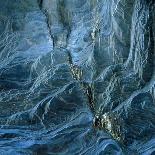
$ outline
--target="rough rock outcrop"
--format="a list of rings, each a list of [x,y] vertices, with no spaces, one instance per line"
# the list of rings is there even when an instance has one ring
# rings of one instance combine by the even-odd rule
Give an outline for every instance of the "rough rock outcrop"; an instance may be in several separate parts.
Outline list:
[[[1,141],[0,146],[3,154],[89,154],[142,154],[149,155],[155,152],[155,50],[155,2],[152,0],[32,0],[1,0],[0,3],[0,101],[0,133]]]

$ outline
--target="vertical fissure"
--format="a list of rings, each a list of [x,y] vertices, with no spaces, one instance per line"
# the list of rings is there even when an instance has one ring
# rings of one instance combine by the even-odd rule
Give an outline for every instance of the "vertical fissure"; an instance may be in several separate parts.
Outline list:
[[[82,89],[87,97],[90,109],[95,116],[95,114],[94,97],[92,88],[91,84],[84,82],[83,82],[81,78],[82,78],[82,69],[78,66],[73,64],[71,53],[68,51],[68,60],[70,67],[73,78],[79,83],[80,83],[80,85]]]
[[[53,49],[55,47],[53,34],[52,33],[50,24],[49,19],[49,17],[47,11],[43,9],[43,0],[38,0],[38,4],[41,11],[45,16],[46,20],[47,26],[51,40],[53,43]]]

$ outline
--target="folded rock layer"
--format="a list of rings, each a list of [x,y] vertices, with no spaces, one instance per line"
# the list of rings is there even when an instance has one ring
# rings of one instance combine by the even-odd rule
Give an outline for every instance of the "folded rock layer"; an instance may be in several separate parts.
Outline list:
[[[57,154],[72,155],[76,154],[97,155],[129,155],[133,154],[148,155],[153,155],[155,152],[155,11],[155,2],[152,0],[32,0],[1,0],[0,3],[0,109],[0,149],[2,154],[6,155],[19,154],[17,155],[34,154],[42,155],[49,154]]]

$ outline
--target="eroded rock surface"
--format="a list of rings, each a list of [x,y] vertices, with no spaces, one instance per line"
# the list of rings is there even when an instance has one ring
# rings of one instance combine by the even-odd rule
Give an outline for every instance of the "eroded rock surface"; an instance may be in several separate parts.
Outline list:
[[[147,155],[154,154],[155,150],[155,45],[155,2],[152,0],[32,0],[1,0],[0,3],[0,105],[0,147],[3,154],[67,154],[93,154],[109,154],[113,155],[118,154],[140,154]]]

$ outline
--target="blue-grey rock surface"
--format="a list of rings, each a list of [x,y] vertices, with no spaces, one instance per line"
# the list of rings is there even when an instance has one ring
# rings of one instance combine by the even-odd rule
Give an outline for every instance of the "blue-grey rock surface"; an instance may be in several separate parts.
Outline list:
[[[0,155],[155,155],[155,0],[0,0]]]

